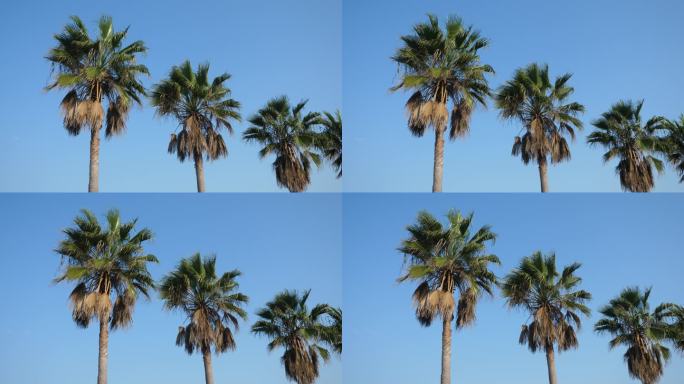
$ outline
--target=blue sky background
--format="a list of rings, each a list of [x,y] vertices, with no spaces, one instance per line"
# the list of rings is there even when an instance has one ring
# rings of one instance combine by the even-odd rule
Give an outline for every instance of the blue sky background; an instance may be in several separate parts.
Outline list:
[[[258,160],[258,146],[241,142],[241,134],[248,126],[246,119],[272,98],[286,93],[294,103],[309,98],[308,110],[333,110],[341,108],[341,2],[308,0],[296,1],[263,0],[253,1],[193,1],[170,0],[162,3],[133,1],[101,2],[79,0],[66,2],[44,1],[11,1],[4,3],[0,32],[5,53],[0,75],[4,90],[0,96],[0,128],[3,132],[3,150],[0,155],[0,191],[87,191],[89,133],[71,138],[64,129],[58,106],[65,92],[43,92],[50,79],[50,64],[43,58],[55,44],[53,34],[61,31],[71,15],[79,15],[92,32],[96,31],[96,22],[102,14],[112,15],[117,30],[130,25],[129,40],[143,39],[149,49],[148,55],[140,60],[150,68],[151,77],[143,79],[144,86],[149,87],[168,75],[170,68],[189,58],[193,64],[210,61],[210,77],[227,71],[233,76],[227,83],[242,106],[243,123],[235,124],[235,135],[225,138],[229,151],[228,157],[205,165],[207,191],[278,191],[271,165],[273,159]],[[155,118],[153,110],[146,101],[144,107],[131,110],[126,135],[102,142],[100,165],[100,191],[196,191],[193,162],[180,163],[175,156],[167,153],[168,137],[177,127],[176,120]],[[311,191],[340,191],[341,183],[327,165],[312,173]]]
[[[445,213],[452,208],[475,213],[474,227],[490,224],[499,236],[491,250],[501,258],[502,266],[493,269],[500,278],[517,266],[521,258],[539,250],[556,252],[557,263],[562,266],[578,261],[583,264],[578,273],[584,280],[581,287],[593,293],[592,318],[583,320],[584,326],[579,334],[580,349],[557,354],[557,368],[560,382],[617,384],[632,383],[622,358],[624,348],[608,351],[609,336],[596,336],[591,329],[600,316],[596,311],[628,285],[653,286],[651,304],[669,301],[684,304],[681,275],[684,265],[681,244],[681,219],[684,214],[684,196],[678,194],[642,195],[561,194],[540,196],[527,194],[441,195],[409,194],[346,194],[344,198],[343,278],[345,311],[345,343],[344,378],[348,383],[437,383],[440,374],[441,328],[438,324],[423,329],[415,319],[411,296],[416,285],[412,283],[398,284],[395,279],[402,274],[403,256],[395,250],[407,234],[405,226],[413,223],[419,210],[424,209],[443,219]],[[503,300],[484,298],[477,307],[477,320],[474,326],[455,333],[453,340],[453,382],[468,383],[506,383],[515,384],[544,383],[547,379],[546,363],[543,353],[532,354],[526,347],[518,344],[520,326],[529,320],[525,312],[507,309]],[[674,352],[660,384],[679,384],[684,376],[684,356]]]
[[[583,119],[585,129],[571,146],[572,161],[548,168],[550,191],[620,191],[619,180],[614,173],[615,161],[603,166],[601,155],[606,151],[585,145],[585,136],[593,130],[589,123],[620,99],[645,99],[643,115],[646,119],[656,114],[674,118],[684,112],[684,99],[680,96],[684,83],[684,52],[682,48],[684,2],[674,0],[644,1],[632,0],[578,1],[566,2],[531,0],[505,1],[404,0],[400,5],[390,0],[345,0],[343,6],[343,97],[345,121],[345,191],[429,191],[431,187],[434,137],[432,132],[421,138],[411,136],[406,126],[404,104],[410,93],[388,91],[397,81],[397,66],[389,59],[401,44],[400,35],[412,33],[412,25],[426,20],[426,13],[435,13],[443,21],[451,14],[459,15],[491,41],[491,46],[481,52],[482,61],[495,67],[496,75],[490,78],[490,86],[497,88],[512,76],[516,69],[535,61],[549,64],[552,77],[568,72],[575,73],[570,83],[576,90],[573,99],[587,106]],[[500,120],[497,112],[491,104],[488,110],[478,109],[473,116],[470,136],[462,140],[446,143],[443,191],[504,192],[539,190],[538,171],[535,165],[525,166],[520,159],[510,155],[513,138],[520,131],[520,124]],[[656,191],[684,191],[669,167],[665,175],[656,179]]]
[[[4,309],[0,321],[0,382],[20,384],[47,383],[81,384],[94,382],[97,369],[97,325],[84,330],[73,324],[67,298],[74,286],[50,283],[59,272],[59,256],[52,251],[62,238],[61,230],[70,225],[81,207],[90,209],[100,217],[110,208],[118,206],[124,219],[139,218],[138,226],[151,228],[156,238],[145,248],[160,259],[160,263],[149,268],[156,280],[176,266],[180,259],[199,251],[204,255],[217,254],[217,271],[241,270],[240,289],[250,297],[248,321],[242,323],[236,338],[237,350],[213,358],[215,378],[218,383],[287,383],[280,361],[281,351],[267,352],[267,339],[253,336],[248,330],[257,318],[254,313],[282,289],[312,289],[309,304],[324,303],[341,306],[341,196],[325,194],[290,196],[277,194],[259,195],[97,195],[26,194],[2,196],[0,209],[3,213],[2,238],[0,244],[3,266],[0,270],[0,296]],[[142,300],[136,305],[132,328],[110,333],[109,381],[113,383],[196,383],[204,380],[201,355],[189,356],[174,343],[178,327],[185,319],[181,313],[163,311],[161,300],[154,296],[150,302]],[[341,359],[333,357],[330,363],[322,367],[319,384],[341,384]]]

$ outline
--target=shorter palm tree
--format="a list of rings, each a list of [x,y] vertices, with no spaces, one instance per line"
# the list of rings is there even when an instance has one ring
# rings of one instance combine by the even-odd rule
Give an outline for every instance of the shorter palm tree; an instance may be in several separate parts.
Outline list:
[[[337,178],[342,177],[342,117],[340,111],[338,110],[333,114],[329,112],[324,112],[323,117],[320,122],[324,129],[321,134],[320,145],[323,155],[331,162],[333,167],[337,173]]]
[[[512,152],[514,156],[520,155],[524,165],[532,161],[538,164],[542,192],[548,192],[547,167],[549,161],[554,164],[571,159],[569,146],[564,136],[568,135],[574,141],[576,129],[582,129],[583,125],[578,116],[584,112],[584,106],[576,102],[568,102],[568,98],[574,93],[574,89],[567,84],[573,75],[565,74],[557,77],[553,83],[550,79],[548,65],[541,65],[534,63],[516,71],[514,78],[502,86],[494,97],[501,116],[506,119],[513,119],[521,121],[525,134],[515,137]]]
[[[667,135],[663,137],[662,150],[665,156],[675,169],[680,178],[680,183],[684,182],[684,114],[682,114],[678,120],[669,120],[664,123],[663,127]]]
[[[321,157],[315,152],[319,139],[319,134],[314,128],[320,123],[320,114],[316,112],[311,112],[304,114],[303,110],[306,105],[306,100],[292,106],[286,96],[281,96],[268,101],[267,105],[261,109],[248,120],[252,124],[243,134],[243,139],[248,142],[256,142],[263,146],[258,155],[262,159],[272,154],[276,156],[273,166],[278,186],[287,188],[291,192],[304,192],[310,183],[310,169],[312,161],[318,167],[321,163]]]
[[[217,76],[210,83],[208,75],[210,64],[199,64],[195,73],[189,61],[185,61],[179,66],[174,66],[171,70],[168,78],[154,86],[151,96],[151,101],[159,116],[172,116],[179,122],[180,133],[172,133],[168,148],[168,153],[175,153],[182,163],[188,158],[194,159],[198,192],[205,192],[203,157],[214,160],[228,156],[228,149],[220,132],[223,127],[230,133],[234,132],[230,120],[240,121],[239,102],[231,98],[231,91],[224,83],[231,78],[227,72]]]
[[[196,350],[203,354],[206,384],[214,384],[211,356],[211,347],[216,354],[236,349],[236,345],[231,325],[238,331],[240,319],[246,320],[247,314],[242,306],[248,302],[248,297],[236,290],[240,287],[235,278],[241,275],[240,271],[234,270],[218,276],[216,270],[216,257],[203,258],[198,253],[181,261],[176,269],[163,278],[160,285],[160,291],[166,310],[182,310],[187,315],[188,325],[179,327],[175,345],[183,346],[189,355]]]
[[[327,326],[324,321],[324,317],[331,315],[332,308],[326,304],[319,304],[309,310],[306,302],[311,290],[304,291],[300,296],[299,292],[286,290],[277,294],[273,300],[267,303],[265,307],[256,312],[260,319],[251,327],[254,334],[266,336],[270,341],[267,347],[269,351],[279,348],[284,348],[284,353],[281,358],[287,378],[299,384],[313,384],[319,375],[319,358],[328,361],[329,357],[329,351],[318,343],[326,342]]]
[[[657,150],[662,149],[659,145],[659,140],[653,133],[661,127],[664,120],[662,117],[653,117],[643,124],[641,116],[643,100],[635,103],[631,101],[620,101],[612,106],[608,112],[603,113],[602,117],[592,122],[596,130],[587,137],[587,143],[594,145],[600,145],[608,150],[603,156],[603,161],[607,162],[614,158],[618,158],[619,162],[616,168],[623,190],[634,192],[649,192],[654,186],[653,167],[660,173],[664,168],[663,162],[655,157]]]
[[[486,224],[472,234],[471,229],[473,213],[463,217],[459,211],[449,211],[447,215],[448,224],[445,226],[430,214],[424,211],[418,214],[417,223],[407,227],[410,237],[403,241],[399,251],[403,253],[408,264],[407,272],[397,280],[401,282],[411,280],[420,282],[413,294],[416,316],[421,325],[430,326],[435,317],[442,317],[441,384],[451,384],[451,366],[452,322],[456,314],[456,330],[473,324],[475,320],[475,311],[478,300],[485,293],[492,296],[492,288],[496,283],[496,276],[489,268],[490,264],[501,264],[497,256],[486,252],[488,243],[494,243],[496,236]],[[458,302],[453,298],[458,292]]]
[[[576,289],[583,280],[574,273],[582,266],[577,262],[567,266],[559,273],[556,266],[555,253],[544,255],[539,250],[530,256],[523,258],[518,268],[506,276],[501,285],[502,293],[511,308],[523,308],[529,312],[532,319],[530,324],[523,325],[519,338],[520,344],[526,344],[533,353],[539,350],[544,350],[546,354],[549,384],[557,384],[554,350],[563,351],[577,347],[578,343],[576,332],[581,326],[580,313],[589,316],[591,310],[584,304],[592,298],[589,292]]]
[[[74,219],[75,226],[64,230],[66,238],[62,240],[56,250],[62,259],[63,271],[54,281],[58,283],[63,281],[75,282],[76,286],[70,294],[73,321],[80,327],[86,328],[94,318],[99,320],[99,331],[98,384],[107,384],[107,368],[109,329],[116,329],[129,326],[132,321],[133,311],[139,294],[149,299],[149,290],[154,288],[154,282],[147,268],[147,264],[159,262],[155,256],[145,253],[143,243],[152,239],[152,232],[146,228],[134,233],[137,219],[122,224],[118,210],[111,210],[106,213],[107,228],[102,228],[96,217],[89,210],[81,210],[82,214]]]
[[[623,290],[619,296],[613,299],[599,311],[604,317],[597,322],[594,328],[597,333],[608,333],[614,337],[609,344],[611,349],[620,346],[628,347],[623,357],[628,367],[629,375],[645,384],[655,384],[663,374],[664,363],[670,358],[670,350],[662,344],[667,340],[671,325],[667,320],[674,306],[668,303],[661,304],[652,311],[648,302],[651,292],[650,287],[642,292],[638,287],[631,287]]]

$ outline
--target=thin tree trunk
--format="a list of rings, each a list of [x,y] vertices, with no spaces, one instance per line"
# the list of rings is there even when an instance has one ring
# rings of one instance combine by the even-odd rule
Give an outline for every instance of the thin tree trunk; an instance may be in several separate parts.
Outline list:
[[[201,154],[194,154],[194,160],[196,173],[197,189],[198,192],[205,192],[205,185],[203,165],[203,159]]]
[[[541,157],[538,162],[539,166],[539,172],[541,188],[541,192],[548,192],[547,168],[547,162],[546,157]]]
[[[205,373],[205,380],[206,384],[214,384],[211,356],[211,350],[207,348],[208,349],[203,349],[203,357]]]
[[[109,322],[107,316],[102,316],[100,319],[99,342],[98,370],[97,384],[107,384],[107,373],[108,351],[108,346]]]
[[[432,192],[441,192],[442,190],[443,169],[444,155],[444,127],[435,128],[435,138],[434,155],[433,178],[433,183]]]
[[[557,384],[557,379],[555,363],[555,359],[553,346],[546,346],[546,354],[548,373],[549,380],[549,384]]]
[[[88,192],[98,192],[99,188],[99,159],[100,133],[100,128],[91,128],[90,150],[89,177]]]
[[[441,384],[451,384],[451,349],[452,337],[451,320],[452,316],[450,315],[444,317],[443,323],[442,338],[442,352],[441,375]]]

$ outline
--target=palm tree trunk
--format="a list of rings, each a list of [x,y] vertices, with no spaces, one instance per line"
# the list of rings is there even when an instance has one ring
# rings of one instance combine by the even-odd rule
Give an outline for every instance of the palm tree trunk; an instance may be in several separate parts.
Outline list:
[[[434,162],[433,171],[433,183],[432,192],[441,192],[442,188],[444,153],[444,127],[436,127],[435,130]]]
[[[208,348],[204,348],[202,352],[203,352],[203,357],[205,373],[205,380],[206,384],[214,384],[213,372],[212,368],[211,355],[211,350]]]
[[[539,168],[539,172],[541,187],[541,192],[546,193],[544,192],[548,192],[547,168],[547,161],[545,155],[544,157],[540,157],[538,162]]]
[[[554,350],[553,345],[546,347],[546,354],[548,373],[549,380],[549,384],[557,384],[557,377],[556,372],[555,361]]]
[[[98,373],[97,384],[107,384],[107,371],[108,349],[108,344],[109,322],[107,317],[103,316],[100,319],[99,342],[98,369]]]
[[[99,164],[100,128],[91,128],[90,150],[89,173],[89,177],[88,192],[98,192],[99,188]]]
[[[196,173],[197,189],[198,192],[205,192],[205,185],[203,165],[203,159],[201,154],[194,153],[194,160]]]
[[[451,321],[452,315],[447,315],[449,316],[444,316],[443,324],[442,337],[442,352],[441,373],[441,377],[440,384],[451,384],[451,348],[452,338]]]

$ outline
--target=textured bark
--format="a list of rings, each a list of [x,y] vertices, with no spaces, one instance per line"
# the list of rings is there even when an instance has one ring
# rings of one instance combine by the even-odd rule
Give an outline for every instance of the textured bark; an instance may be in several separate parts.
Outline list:
[[[194,157],[195,169],[196,173],[197,189],[198,192],[205,192],[205,185],[203,165],[203,159],[201,155],[195,154]]]
[[[433,183],[432,192],[441,192],[442,190],[443,169],[444,157],[444,127],[440,127],[435,129],[435,140],[434,155],[433,178]]]
[[[212,368],[211,353],[210,349],[206,349],[204,350],[203,351],[203,356],[205,375],[205,380],[206,384],[214,384],[213,372]]]
[[[107,370],[108,350],[109,320],[104,316],[100,319],[99,342],[98,371],[97,384],[107,384]]]
[[[546,354],[548,373],[549,380],[549,384],[557,384],[557,379],[555,363],[555,359],[553,346],[546,346]]]
[[[450,315],[444,317],[443,323],[442,338],[442,353],[441,376],[440,384],[451,384],[451,349],[452,337],[451,320],[452,316]]]
[[[88,192],[98,192],[99,188],[99,157],[100,135],[100,128],[91,129],[90,150],[89,177]]]
[[[539,171],[541,188],[541,192],[548,192],[547,168],[547,162],[545,157],[541,157],[538,163],[539,165]]]

